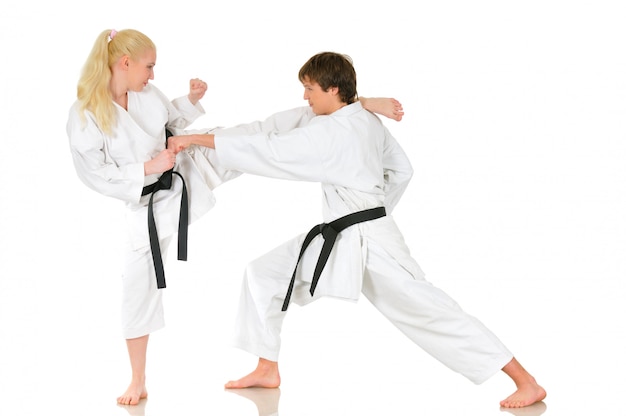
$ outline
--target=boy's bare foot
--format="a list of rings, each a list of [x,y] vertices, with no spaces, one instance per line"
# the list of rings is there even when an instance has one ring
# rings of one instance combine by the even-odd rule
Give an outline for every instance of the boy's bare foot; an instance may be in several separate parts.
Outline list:
[[[546,391],[536,382],[535,378],[528,373],[514,357],[510,362],[501,369],[515,382],[517,390],[511,395],[499,403],[503,408],[519,408],[528,406],[543,400],[546,396]]]
[[[273,388],[279,387],[281,382],[277,362],[271,361],[261,358],[260,358],[257,367],[254,371],[238,380],[234,381],[230,381],[225,384],[225,388],[230,389],[236,389],[252,387]]]
[[[528,406],[540,401],[546,397],[546,393],[544,389],[536,383],[530,383],[518,386],[518,388],[514,393],[504,400],[500,401],[500,405],[505,408],[519,408]]]
[[[137,405],[141,399],[147,398],[147,391],[145,385],[145,381],[132,381],[128,387],[125,393],[117,398],[117,403],[123,405]]]

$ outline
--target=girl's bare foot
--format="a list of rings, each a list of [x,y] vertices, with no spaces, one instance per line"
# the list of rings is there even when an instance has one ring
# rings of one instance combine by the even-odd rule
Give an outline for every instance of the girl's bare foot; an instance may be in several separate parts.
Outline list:
[[[128,387],[125,393],[117,398],[117,403],[123,405],[137,405],[141,399],[147,398],[147,391],[145,385],[145,381],[132,381]]]
[[[257,367],[254,371],[238,380],[234,381],[230,381],[225,384],[225,388],[230,389],[236,389],[252,387],[272,388],[276,388],[280,386],[280,377],[277,362],[271,361],[261,358],[260,358]]]

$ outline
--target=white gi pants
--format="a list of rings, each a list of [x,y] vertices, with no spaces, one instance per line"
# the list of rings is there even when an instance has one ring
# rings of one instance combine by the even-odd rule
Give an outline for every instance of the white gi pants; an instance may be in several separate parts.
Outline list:
[[[121,314],[122,332],[125,339],[137,338],[151,333],[165,326],[162,298],[163,290],[157,288],[156,276],[150,246],[135,250],[127,248],[125,257],[122,281],[122,291]],[[159,239],[162,258],[165,264],[167,251],[173,236]]]
[[[494,334],[475,318],[465,313],[453,299],[420,276],[415,277],[392,257],[376,242],[368,239],[362,292],[377,309],[409,338],[428,353],[454,371],[460,373],[474,383],[480,384],[503,368],[514,356]],[[234,346],[258,356],[273,361],[278,361],[280,346],[280,334],[285,313],[281,309],[291,275],[292,268],[299,252],[301,239],[293,239],[250,263],[245,272],[235,330]],[[303,299],[304,294],[312,301],[318,298],[317,294],[311,298],[308,292],[310,283],[296,279],[292,299]]]

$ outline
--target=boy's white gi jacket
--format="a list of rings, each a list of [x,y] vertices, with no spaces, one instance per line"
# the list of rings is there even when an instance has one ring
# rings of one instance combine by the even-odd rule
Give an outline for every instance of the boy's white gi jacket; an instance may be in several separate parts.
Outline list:
[[[383,206],[387,209],[387,217],[358,224],[346,229],[340,233],[316,289],[316,294],[355,300],[360,296],[367,242],[374,240],[415,276],[423,276],[423,272],[411,257],[400,233],[390,214],[406,188],[414,172],[405,153],[380,120],[357,102],[326,116],[315,116],[310,108],[304,107],[278,113],[261,123],[254,123],[232,129],[214,131],[217,163],[224,168],[252,174],[282,179],[317,182],[321,183],[323,194],[323,222],[328,222],[356,211]],[[304,281],[310,281],[324,239],[318,235],[308,248],[300,263],[297,276]],[[292,300],[303,305],[311,298],[294,293]],[[294,267],[300,250],[294,247]],[[300,243],[308,230],[301,230]],[[311,226],[321,222],[311,217]],[[289,277],[293,273],[293,268],[284,272]]]

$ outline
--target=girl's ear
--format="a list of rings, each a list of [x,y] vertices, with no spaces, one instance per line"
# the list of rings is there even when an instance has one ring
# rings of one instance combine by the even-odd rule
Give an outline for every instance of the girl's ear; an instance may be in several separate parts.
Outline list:
[[[128,55],[123,55],[118,61],[119,69],[124,70],[128,70],[129,66],[129,63],[130,59]]]

